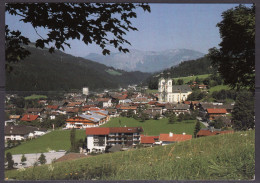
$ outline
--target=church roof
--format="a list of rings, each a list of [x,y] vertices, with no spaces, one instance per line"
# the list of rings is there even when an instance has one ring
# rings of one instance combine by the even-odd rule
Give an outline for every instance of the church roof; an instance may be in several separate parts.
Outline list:
[[[192,89],[187,85],[173,85],[172,87],[172,91],[173,93],[177,93],[182,92],[180,93],[192,92]]]

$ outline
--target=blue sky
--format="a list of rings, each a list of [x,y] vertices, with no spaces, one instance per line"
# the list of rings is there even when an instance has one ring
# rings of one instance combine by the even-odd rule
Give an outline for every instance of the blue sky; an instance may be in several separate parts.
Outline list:
[[[220,38],[219,31],[216,24],[222,20],[221,15],[223,11],[237,6],[237,4],[150,4],[151,8],[151,13],[145,12],[141,9],[137,9],[137,18],[132,20],[133,25],[138,28],[139,31],[134,31],[128,32],[125,38],[131,42],[132,46],[125,45],[130,49],[136,49],[144,51],[161,51],[171,49],[185,48],[207,53],[209,48],[217,47],[221,40]],[[19,22],[19,17],[12,16],[8,14],[6,16],[6,24],[13,30],[19,29],[25,36],[29,37],[32,42],[39,38],[30,24],[26,24]],[[82,41],[76,40],[70,40],[71,45],[71,49],[67,48],[66,47],[65,52],[73,55],[83,57],[90,53],[101,53],[101,49],[95,45],[85,45]],[[38,33],[43,36],[47,31],[43,29],[37,29]],[[112,52],[118,52],[117,50],[111,49]]]

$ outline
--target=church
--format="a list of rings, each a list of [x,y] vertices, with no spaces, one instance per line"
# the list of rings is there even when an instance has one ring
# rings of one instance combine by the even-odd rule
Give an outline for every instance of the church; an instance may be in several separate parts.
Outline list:
[[[172,79],[168,78],[167,79],[161,78],[159,80],[158,86],[159,98],[159,102],[179,103],[184,101],[187,99],[188,95],[192,93],[192,89],[187,85],[173,85],[172,83]]]

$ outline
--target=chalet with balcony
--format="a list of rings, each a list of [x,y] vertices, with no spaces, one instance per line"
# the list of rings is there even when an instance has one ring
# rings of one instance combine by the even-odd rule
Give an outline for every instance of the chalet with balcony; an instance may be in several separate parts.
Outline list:
[[[227,110],[223,108],[208,108],[207,111],[207,115],[209,120],[213,120],[217,117],[224,116],[226,116],[227,112]]]
[[[144,131],[143,130],[142,127],[100,127],[98,128],[88,128],[86,129],[87,149],[88,152],[105,152],[105,150],[110,148],[116,145],[121,145],[125,147],[131,147],[140,144],[140,133]]]
[[[94,111],[88,111],[88,112],[81,115],[76,116],[68,119],[66,121],[66,128],[69,129],[73,128],[80,129],[88,128],[93,127],[97,127],[105,123],[110,120],[110,118],[108,114],[108,111],[101,110],[93,112]]]

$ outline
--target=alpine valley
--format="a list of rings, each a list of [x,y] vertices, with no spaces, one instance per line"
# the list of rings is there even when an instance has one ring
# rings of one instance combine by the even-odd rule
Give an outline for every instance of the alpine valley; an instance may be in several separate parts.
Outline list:
[[[108,66],[111,66],[117,69],[121,69],[126,71],[130,71],[153,72],[157,72],[177,65],[183,61],[192,60],[203,57],[205,54],[197,51],[186,49],[171,49],[163,51],[142,51],[134,49],[128,51],[130,53],[112,53],[108,56],[104,56],[100,54],[92,53],[88,54],[85,58],[100,63],[104,64]]]

